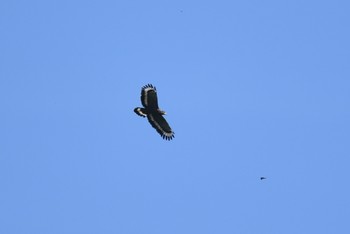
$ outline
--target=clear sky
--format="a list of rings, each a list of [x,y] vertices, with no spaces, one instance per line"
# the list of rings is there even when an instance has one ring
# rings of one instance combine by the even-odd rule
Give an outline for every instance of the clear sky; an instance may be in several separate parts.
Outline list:
[[[106,233],[129,234],[233,234],[307,234],[350,233],[350,24],[350,1],[295,0],[201,1],[67,1],[0,1],[0,234],[85,234]],[[148,123],[133,112],[134,107],[140,106],[140,88],[149,82],[157,87],[160,107],[167,112],[166,118],[177,136],[171,141],[164,141]]]

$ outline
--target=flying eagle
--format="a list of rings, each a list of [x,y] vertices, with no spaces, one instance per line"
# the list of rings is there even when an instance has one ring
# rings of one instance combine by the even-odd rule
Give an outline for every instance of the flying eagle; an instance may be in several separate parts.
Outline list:
[[[156,87],[150,84],[146,84],[148,85],[143,86],[141,92],[141,102],[144,108],[140,107],[135,107],[134,112],[138,115],[143,117],[147,117],[147,118],[149,122],[163,138],[163,139],[170,140],[175,137],[174,133],[165,119],[162,115],[166,115],[165,111],[160,110],[158,106],[157,94]]]

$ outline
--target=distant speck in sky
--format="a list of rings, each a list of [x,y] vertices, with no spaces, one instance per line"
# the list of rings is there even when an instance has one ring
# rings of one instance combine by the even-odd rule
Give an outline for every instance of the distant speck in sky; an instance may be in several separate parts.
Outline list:
[[[266,177],[260,177],[260,180],[262,180],[266,179]]]

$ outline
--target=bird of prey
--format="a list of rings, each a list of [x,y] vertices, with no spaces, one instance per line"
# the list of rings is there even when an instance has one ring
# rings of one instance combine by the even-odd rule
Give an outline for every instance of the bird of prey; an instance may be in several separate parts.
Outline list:
[[[142,117],[147,117],[149,122],[156,131],[160,134],[163,139],[167,140],[171,140],[175,137],[173,131],[163,116],[166,114],[165,111],[161,110],[158,105],[157,91],[155,87],[151,84],[146,84],[148,85],[143,86],[141,90],[141,102],[143,107],[137,107],[133,110],[136,114]]]

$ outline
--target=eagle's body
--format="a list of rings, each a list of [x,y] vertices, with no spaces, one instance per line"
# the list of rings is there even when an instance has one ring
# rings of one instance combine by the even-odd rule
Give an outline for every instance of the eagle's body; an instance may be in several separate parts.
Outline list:
[[[159,109],[158,104],[156,87],[150,84],[143,86],[141,92],[141,102],[143,106],[143,109],[142,107],[138,107],[134,109],[134,112],[138,115],[143,117],[147,117],[150,123],[163,138],[163,139],[170,140],[175,137],[174,133],[167,122],[163,116],[165,112]]]

